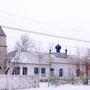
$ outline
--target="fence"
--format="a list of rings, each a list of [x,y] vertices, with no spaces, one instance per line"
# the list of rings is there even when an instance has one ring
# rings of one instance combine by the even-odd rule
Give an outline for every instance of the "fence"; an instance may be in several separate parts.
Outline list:
[[[20,89],[33,88],[34,88],[38,87],[38,82],[39,84],[38,77],[32,76],[26,76],[16,75],[18,76],[12,75],[0,75],[0,90],[7,90]]]
[[[89,79],[84,78],[86,79],[79,78],[81,77],[75,78],[71,78],[71,79],[59,77],[53,76],[55,77],[50,77],[48,83],[49,87],[51,85],[59,86],[60,85],[66,84],[79,85],[84,85],[82,84],[86,85],[90,85],[90,79],[88,78]]]

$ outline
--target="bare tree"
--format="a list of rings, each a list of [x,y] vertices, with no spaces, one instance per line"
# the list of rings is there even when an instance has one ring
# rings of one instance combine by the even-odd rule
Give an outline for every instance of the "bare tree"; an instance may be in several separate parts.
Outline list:
[[[77,48],[76,52],[76,56],[71,55],[73,56],[69,55],[71,56],[69,56],[70,62],[72,65],[70,66],[72,66],[70,71],[69,71],[71,75],[72,79],[72,84],[74,84],[74,77],[77,81],[77,79],[81,79],[83,83],[84,79],[85,73],[85,69],[84,58],[82,55],[84,54],[82,54],[83,52],[82,53],[80,48]],[[73,70],[72,71],[72,69],[73,69]]]
[[[77,48],[77,55],[76,59],[71,58],[71,62],[73,60],[74,61],[75,59],[75,62],[72,63],[75,65],[75,69],[76,75],[77,76],[81,79],[84,84],[88,84],[88,67],[90,64],[88,57],[90,56],[90,50],[88,49],[87,48],[84,52],[84,49]]]
[[[30,51],[35,47],[35,44],[33,40],[29,39],[29,37],[25,35],[22,35],[20,39],[20,41],[16,42],[15,50],[20,51],[27,51],[25,52]]]
[[[80,73],[80,77],[82,80],[84,84],[88,84],[88,68],[89,70],[88,66],[90,66],[90,63],[88,58],[90,57],[90,49],[86,49],[85,52],[83,48],[82,50],[79,55],[78,53],[78,56],[80,57],[77,58],[79,66]]]
[[[68,77],[71,81],[72,84],[74,84],[75,79],[74,81],[76,75],[75,74],[76,67],[77,65],[77,61],[75,56],[71,55],[67,58],[69,58],[69,61],[70,65],[68,73],[69,73],[69,77]]]
[[[18,61],[20,57],[20,53],[22,52],[18,51],[13,51],[9,53],[6,58],[7,58],[6,63],[7,63],[6,66],[7,66],[5,70],[5,74],[11,74],[11,76],[14,70],[16,65],[18,65]]]
[[[86,55],[84,57],[84,61],[83,61],[85,69],[85,84],[89,85],[88,84],[89,75],[90,65],[90,57],[89,59],[90,55],[90,49],[86,49]]]
[[[9,74],[7,73],[12,74],[15,68],[16,64],[18,64],[18,61],[20,57],[22,51],[23,52],[24,51],[25,52],[33,50],[34,47],[35,49],[35,44],[33,40],[29,39],[29,37],[25,35],[22,35],[20,39],[20,41],[16,42],[15,51],[11,52],[9,56],[8,54],[9,57],[7,61],[8,65],[7,63],[7,69],[6,67],[5,73],[7,74]],[[10,60],[14,59],[13,60],[13,61]],[[13,55],[13,53],[14,53],[14,54]],[[8,63],[8,61],[9,61],[9,62]]]

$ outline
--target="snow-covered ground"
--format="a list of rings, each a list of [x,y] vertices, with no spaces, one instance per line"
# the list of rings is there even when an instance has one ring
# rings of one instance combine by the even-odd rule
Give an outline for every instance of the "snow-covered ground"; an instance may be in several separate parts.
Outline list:
[[[90,86],[84,85],[63,85],[56,87],[52,86],[48,87],[48,84],[44,83],[40,83],[40,87],[38,88],[25,89],[18,89],[21,90],[90,90]]]

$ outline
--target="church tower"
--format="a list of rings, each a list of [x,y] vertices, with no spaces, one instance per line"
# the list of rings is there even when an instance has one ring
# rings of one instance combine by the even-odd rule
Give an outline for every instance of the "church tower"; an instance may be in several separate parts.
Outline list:
[[[6,43],[6,36],[2,29],[1,25],[0,28],[0,73],[3,73],[1,72],[3,69],[3,65],[5,61],[6,53],[7,48]]]

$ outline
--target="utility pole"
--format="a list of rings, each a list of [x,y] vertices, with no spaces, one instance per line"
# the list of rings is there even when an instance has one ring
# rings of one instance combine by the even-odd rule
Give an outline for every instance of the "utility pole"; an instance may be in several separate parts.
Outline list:
[[[51,78],[51,48],[49,51],[49,73],[48,82],[48,86],[50,86]]]
[[[38,87],[40,87],[40,74],[41,62],[40,63],[41,57],[40,52],[38,52],[39,60],[39,68],[38,79],[39,80]]]

